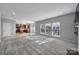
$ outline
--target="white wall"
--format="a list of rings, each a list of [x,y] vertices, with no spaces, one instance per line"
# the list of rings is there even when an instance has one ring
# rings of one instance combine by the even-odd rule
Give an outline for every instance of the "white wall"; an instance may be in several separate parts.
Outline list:
[[[3,21],[1,21],[2,25],[1,24],[2,28],[1,26],[2,30],[2,34],[1,32],[2,36],[2,37],[11,36],[15,36],[16,32],[16,21],[11,20],[11,19],[4,18],[0,19]]]
[[[3,36],[11,36],[11,23],[3,23]]]
[[[33,24],[30,24],[30,31],[31,33],[35,33],[35,23],[31,23]]]
[[[1,13],[0,15],[0,42],[1,40]]]

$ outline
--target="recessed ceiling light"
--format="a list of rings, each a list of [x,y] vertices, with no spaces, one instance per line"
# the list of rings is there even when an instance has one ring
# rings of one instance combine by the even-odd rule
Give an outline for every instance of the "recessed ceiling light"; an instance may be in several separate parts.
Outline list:
[[[12,15],[15,16],[17,14],[14,12],[12,12]]]

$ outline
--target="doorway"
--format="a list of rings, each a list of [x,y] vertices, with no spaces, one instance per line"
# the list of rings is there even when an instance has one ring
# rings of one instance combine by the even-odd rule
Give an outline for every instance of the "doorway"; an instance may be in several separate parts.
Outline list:
[[[16,24],[16,33],[30,33],[30,24]]]

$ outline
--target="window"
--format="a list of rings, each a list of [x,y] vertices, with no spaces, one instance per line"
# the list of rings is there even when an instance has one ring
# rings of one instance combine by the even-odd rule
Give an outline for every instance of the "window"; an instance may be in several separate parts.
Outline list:
[[[40,26],[40,34],[45,34],[45,26],[46,25],[42,24]]]
[[[45,25],[45,33],[49,35],[51,31],[51,25],[52,24],[48,23],[46,24]]]
[[[59,37],[60,37],[60,22],[56,22],[52,23],[52,36]]]

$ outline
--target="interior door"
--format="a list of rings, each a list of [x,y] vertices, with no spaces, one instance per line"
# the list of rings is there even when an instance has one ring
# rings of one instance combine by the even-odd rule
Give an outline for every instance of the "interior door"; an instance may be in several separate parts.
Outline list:
[[[9,23],[3,23],[3,37],[7,36],[11,36],[11,24]]]

